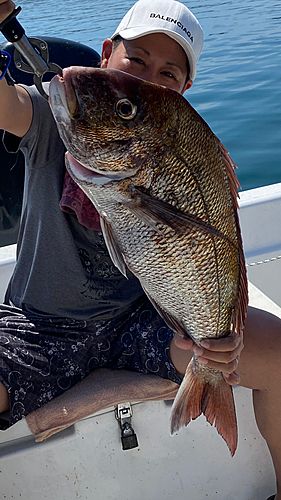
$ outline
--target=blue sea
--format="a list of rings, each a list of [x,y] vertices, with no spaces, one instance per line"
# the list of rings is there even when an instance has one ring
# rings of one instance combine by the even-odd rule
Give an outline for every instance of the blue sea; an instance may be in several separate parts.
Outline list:
[[[281,139],[280,124],[281,114],[280,97],[281,75],[281,0],[193,0],[184,2],[197,17],[204,30],[204,47],[199,61],[197,75],[193,87],[184,95],[207,122],[229,151],[238,168],[237,174],[243,190],[281,182]],[[111,36],[120,20],[134,2],[130,0],[123,0],[119,2],[111,0],[64,0],[59,2],[55,0],[22,0],[19,5],[23,8],[18,18],[25,29],[27,36],[55,36],[71,39],[89,45],[100,53],[103,40]],[[1,34],[0,42],[4,41]]]

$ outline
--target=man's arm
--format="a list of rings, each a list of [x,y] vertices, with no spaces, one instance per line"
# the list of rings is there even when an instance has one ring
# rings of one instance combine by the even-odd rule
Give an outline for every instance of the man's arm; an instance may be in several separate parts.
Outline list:
[[[0,128],[20,137],[24,136],[28,130],[31,124],[33,113],[32,102],[26,90],[19,86],[9,86],[4,77],[0,82]],[[6,19],[10,13],[14,10],[15,6],[14,2],[10,0],[0,0],[0,22]]]

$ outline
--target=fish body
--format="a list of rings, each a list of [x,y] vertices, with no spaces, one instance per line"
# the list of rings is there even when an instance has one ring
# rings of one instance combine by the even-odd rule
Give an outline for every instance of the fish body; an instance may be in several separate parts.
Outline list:
[[[114,70],[72,67],[64,71],[63,78],[55,77],[50,84],[50,103],[61,136],[67,148],[66,162],[69,173],[93,203],[100,216],[102,230],[112,260],[123,274],[129,269],[135,274],[151,302],[170,328],[182,335],[189,335],[198,346],[203,339],[226,337],[233,329],[240,333],[243,329],[248,301],[246,272],[237,211],[238,181],[234,172],[234,165],[226,150],[205,122],[186,100],[175,91],[144,81],[122,72]],[[220,372],[199,364],[195,355],[190,362],[172,408],[171,429],[173,433],[203,412],[210,423],[215,423],[218,431],[226,441],[233,456],[237,446],[237,427],[232,390]]]

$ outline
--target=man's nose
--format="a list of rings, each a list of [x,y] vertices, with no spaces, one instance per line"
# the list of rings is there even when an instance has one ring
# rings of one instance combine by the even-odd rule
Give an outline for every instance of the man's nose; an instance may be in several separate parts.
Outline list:
[[[158,77],[159,79],[157,72],[152,68],[145,68],[142,78],[152,83],[158,84]]]

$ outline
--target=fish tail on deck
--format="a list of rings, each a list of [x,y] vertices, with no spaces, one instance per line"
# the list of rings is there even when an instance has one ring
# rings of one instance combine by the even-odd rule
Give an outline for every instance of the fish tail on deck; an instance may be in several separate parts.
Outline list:
[[[232,388],[221,376],[221,383],[206,383],[198,378],[194,369],[193,360],[191,360],[172,407],[171,418],[171,434],[175,433],[183,426],[187,426],[190,420],[194,420],[203,413],[210,424],[215,426],[218,432],[223,438],[228,446],[232,456],[234,455],[237,447],[238,438],[235,406],[233,396]]]

